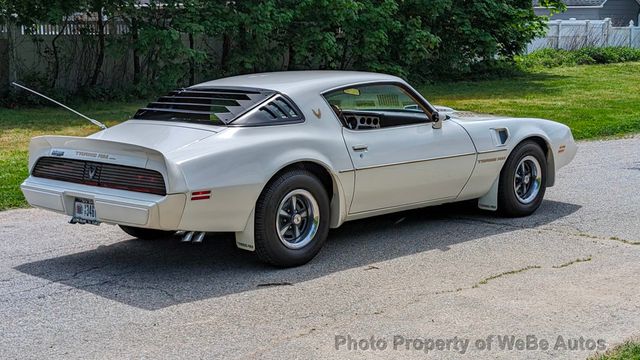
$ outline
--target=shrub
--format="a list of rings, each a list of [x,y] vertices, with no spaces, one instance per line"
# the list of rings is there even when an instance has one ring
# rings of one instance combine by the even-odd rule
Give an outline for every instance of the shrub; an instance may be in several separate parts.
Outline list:
[[[636,61],[640,61],[640,49],[625,47],[604,47],[600,48],[594,47],[588,47],[576,50],[548,49],[537,50],[527,55],[521,56],[515,59],[521,68],[550,67],[616,63]]]

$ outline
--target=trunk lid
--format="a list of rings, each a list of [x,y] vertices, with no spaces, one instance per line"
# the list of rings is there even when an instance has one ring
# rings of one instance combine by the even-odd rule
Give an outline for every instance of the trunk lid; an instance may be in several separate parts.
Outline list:
[[[225,127],[210,125],[143,120],[131,120],[92,135],[87,138],[92,139],[99,139],[140,146],[156,150],[164,154],[183,148],[226,129]]]

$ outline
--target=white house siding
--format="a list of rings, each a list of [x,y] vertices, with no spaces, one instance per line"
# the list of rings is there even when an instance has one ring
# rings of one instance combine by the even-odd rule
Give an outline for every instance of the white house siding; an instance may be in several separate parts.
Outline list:
[[[636,24],[638,20],[638,15],[640,12],[640,5],[637,1],[625,0],[608,0],[600,11],[600,19],[611,18],[613,26],[627,26],[632,19]]]
[[[570,18],[574,18],[580,20],[600,20],[599,8],[572,8],[563,13],[556,14],[551,17],[552,20],[569,20]],[[535,8],[534,10],[536,15],[543,16],[549,16],[549,11],[545,9]]]
[[[639,19],[640,11],[640,3],[635,0],[608,0],[600,7],[569,7],[565,12],[558,14],[554,14],[550,20],[567,20],[571,19],[584,20],[603,20],[610,17],[613,26],[628,26],[630,21],[634,21],[637,25]],[[543,16],[549,16],[549,11],[542,8],[534,8],[536,15]]]

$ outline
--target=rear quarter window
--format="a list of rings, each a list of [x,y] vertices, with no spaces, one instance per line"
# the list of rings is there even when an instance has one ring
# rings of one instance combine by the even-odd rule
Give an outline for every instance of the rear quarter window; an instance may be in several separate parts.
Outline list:
[[[259,126],[285,124],[303,122],[304,118],[300,110],[294,104],[292,101],[282,95],[278,94],[245,115],[240,117],[231,123],[232,126]]]

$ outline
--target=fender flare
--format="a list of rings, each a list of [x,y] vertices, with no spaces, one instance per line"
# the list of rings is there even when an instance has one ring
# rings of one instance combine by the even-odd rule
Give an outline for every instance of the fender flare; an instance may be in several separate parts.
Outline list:
[[[263,183],[260,193],[261,195],[266,186],[273,178],[286,169],[297,164],[312,163],[321,167],[331,176],[333,191],[331,195],[330,211],[331,215],[330,220],[330,227],[335,228],[341,225],[345,220],[347,212],[347,205],[351,202],[346,199],[346,195],[341,181],[337,174],[325,163],[317,159],[302,159],[288,162],[273,172],[269,178]],[[235,232],[236,246],[241,249],[251,251],[255,251],[255,205],[254,205],[243,231]],[[257,202],[257,197],[254,202]]]
[[[533,133],[519,139],[517,143],[509,152],[508,156],[510,156],[514,149],[523,142],[529,140],[533,140],[537,142],[544,141],[547,149],[543,149],[546,155],[547,168],[546,181],[546,187],[552,187],[555,183],[555,175],[556,171],[552,145],[547,137],[541,133]],[[478,207],[483,210],[496,211],[498,210],[498,196],[500,173],[498,173],[489,191],[483,196],[478,199]]]

